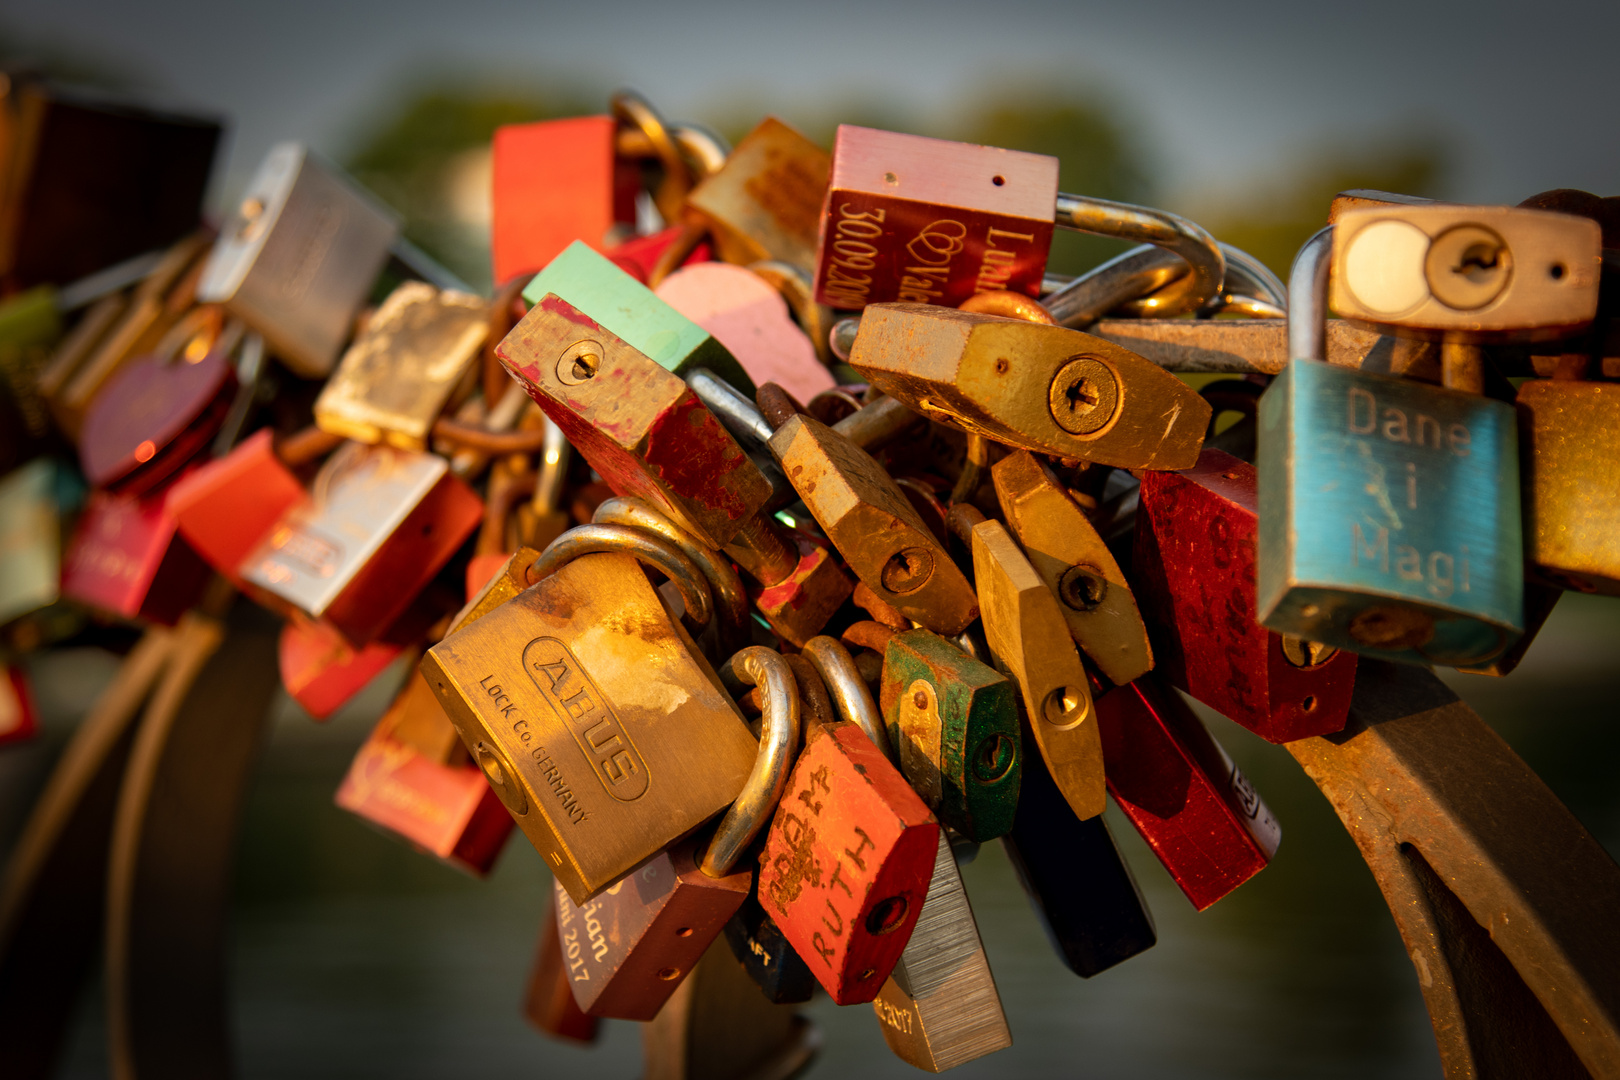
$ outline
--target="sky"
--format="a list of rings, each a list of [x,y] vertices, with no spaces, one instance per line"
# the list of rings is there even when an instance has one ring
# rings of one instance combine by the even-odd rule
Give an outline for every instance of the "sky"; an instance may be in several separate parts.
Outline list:
[[[117,64],[173,102],[227,114],[236,126],[221,187],[239,187],[272,142],[294,137],[341,157],[413,79],[441,76],[577,87],[602,98],[619,83],[636,86],[672,118],[696,120],[863,97],[883,98],[915,116],[962,108],[991,85],[1037,94],[1078,88],[1105,98],[1133,125],[1172,207],[1261,190],[1324,144],[1367,145],[1415,131],[1450,141],[1460,165],[1452,195],[1469,201],[1512,202],[1552,186],[1620,193],[1620,89],[1610,73],[1620,29],[1620,3],[1380,0],[1357,3],[1162,0],[1147,4],[1003,0],[901,4],[831,0],[792,4],[699,0],[679,4],[610,0],[562,4],[505,0],[289,0],[251,5],[223,0],[7,0],[0,8],[0,42],[73,50]]]

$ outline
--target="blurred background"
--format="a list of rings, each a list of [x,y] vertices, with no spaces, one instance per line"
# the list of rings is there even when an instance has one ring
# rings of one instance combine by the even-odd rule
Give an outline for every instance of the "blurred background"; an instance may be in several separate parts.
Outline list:
[[[614,86],[635,86],[672,118],[702,122],[734,139],[773,112],[826,146],[841,121],[1059,155],[1063,190],[1168,207],[1286,272],[1296,247],[1322,223],[1333,192],[1358,186],[1471,201],[1512,203],[1551,187],[1620,193],[1620,102],[1608,73],[1620,15],[1615,4],[1477,2],[1467,7],[1378,0],[1351,8],[1252,2],[1115,5],[1020,2],[880,6],[832,0],[765,11],[761,4],[314,2],[254,6],[180,1],[10,0],[0,11],[0,60],[229,118],[232,137],[210,201],[228,207],[270,145],[285,138],[308,141],[405,214],[409,236],[476,286],[489,286],[489,136],[498,124],[603,111]],[[284,699],[251,796],[239,857],[230,960],[240,1067],[244,1077],[512,1077],[566,1069],[629,1077],[641,1068],[636,1025],[614,1022],[593,1052],[551,1043],[525,1026],[518,1007],[549,882],[531,846],[515,838],[491,880],[475,883],[370,830],[330,802],[349,760],[403,676],[395,669],[321,727]],[[1412,969],[1371,877],[1326,803],[1286,753],[1212,716],[1209,721],[1285,827],[1281,851],[1266,872],[1206,913],[1196,915],[1122,817],[1109,818],[1159,924],[1157,948],[1088,982],[1069,975],[1042,939],[998,845],[963,870],[1013,1029],[1014,1048],[961,1069],[959,1074],[1130,1077],[1438,1076],[1440,1066]],[[1506,681],[1459,675],[1448,680],[1549,783],[1611,853],[1620,854],[1620,603],[1566,596],[1520,669]],[[44,737],[0,754],[0,845],[8,844],[53,758],[116,661],[88,648],[44,654],[33,664]],[[814,1075],[903,1075],[866,1008],[837,1009],[823,998],[809,1009],[828,1037]],[[107,1074],[100,1001],[84,1001],[64,1076]],[[1113,253],[1105,240],[1064,236],[1053,249],[1052,269],[1075,273]]]

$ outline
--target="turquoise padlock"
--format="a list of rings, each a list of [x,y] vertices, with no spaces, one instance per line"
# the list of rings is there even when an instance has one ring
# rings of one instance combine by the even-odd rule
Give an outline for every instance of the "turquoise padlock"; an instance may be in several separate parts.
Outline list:
[[[1289,343],[1294,359],[1260,399],[1258,448],[1260,532],[1257,615],[1273,631],[1392,660],[1446,666],[1478,666],[1501,653],[1523,633],[1523,573],[1516,417],[1511,405],[1476,395],[1323,363],[1331,225],[1310,239],[1295,261],[1290,281]]]
[[[683,378],[691,369],[706,368],[752,399],[756,388],[744,368],[724,345],[607,258],[578,240],[560,252],[523,290],[524,300],[532,306],[552,292],[673,374]]]

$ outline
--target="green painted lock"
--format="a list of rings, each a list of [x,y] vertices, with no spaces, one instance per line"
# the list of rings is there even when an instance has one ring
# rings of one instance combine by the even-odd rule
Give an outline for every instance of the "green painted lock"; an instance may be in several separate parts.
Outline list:
[[[578,240],[559,253],[523,290],[524,300],[532,306],[549,293],[554,293],[670,372],[682,378],[693,368],[707,368],[752,399],[756,388],[747,373],[725,346],[607,258]]]
[[[892,636],[885,649],[880,701],[891,744],[897,747],[902,772],[942,823],[974,841],[984,842],[1006,834],[1012,828],[1021,782],[1022,758],[1017,709],[1017,690],[1007,678],[928,630],[916,629]]]
[[[1297,358],[1260,400],[1258,618],[1273,630],[1391,660],[1447,666],[1478,666],[1506,650],[1523,631],[1523,575],[1516,419],[1513,406],[1476,395]],[[1301,266],[1326,247],[1321,233],[1300,255],[1291,284],[1291,345],[1296,356],[1314,352],[1310,331],[1296,340],[1293,321],[1318,322],[1325,307],[1325,259],[1304,272],[1317,280],[1300,285]]]

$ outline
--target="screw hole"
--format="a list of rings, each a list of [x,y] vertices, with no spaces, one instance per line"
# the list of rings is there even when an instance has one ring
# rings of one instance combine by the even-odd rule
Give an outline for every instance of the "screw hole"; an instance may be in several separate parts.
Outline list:
[[[886,172],[884,175],[884,181],[889,184],[893,185],[898,183],[898,178],[896,174],[892,172]]]
[[[1313,694],[1305,698],[1302,703],[1302,708],[1304,712],[1313,712],[1317,706],[1317,699]]]
[[[909,905],[904,896],[893,896],[880,901],[872,910],[865,920],[866,931],[875,936],[881,936],[892,932],[900,927],[905,920]]]
[[[1005,178],[1001,175],[997,175],[992,177],[992,182],[996,187],[1004,186],[1005,182]]]
[[[676,936],[682,938],[689,938],[693,933],[693,929],[690,927],[682,927],[676,930]]]
[[[867,968],[862,971],[858,977],[858,981],[863,981],[872,978],[875,974],[875,969],[871,968]]]
[[[998,358],[995,363],[994,368],[995,372],[999,375],[1004,374],[1008,371],[1010,366],[1006,358]]]
[[[667,967],[659,970],[657,973],[658,978],[665,981],[672,981],[679,977],[681,973],[679,969],[672,967]]]
[[[1565,276],[1566,270],[1565,266],[1560,263],[1555,263],[1550,266],[1549,271],[1549,276],[1555,281],[1561,280]]]

